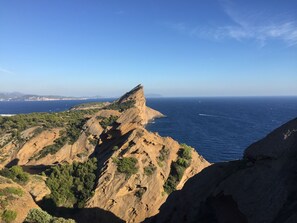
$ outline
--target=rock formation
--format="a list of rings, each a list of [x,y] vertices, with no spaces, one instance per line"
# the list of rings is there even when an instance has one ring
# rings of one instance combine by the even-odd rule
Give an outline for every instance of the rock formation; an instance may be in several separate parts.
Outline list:
[[[295,119],[285,124],[274,131],[261,140],[253,144],[246,149],[242,160],[214,164],[206,168],[187,182],[181,191],[177,191],[171,194],[167,200],[162,206],[159,214],[152,218],[147,220],[147,222],[185,222],[218,223],[228,222],[231,223],[265,223],[293,223],[297,221],[297,119]]]
[[[8,212],[15,213],[15,218],[13,222],[23,222],[27,215],[30,209],[34,208],[38,208],[31,196],[23,187],[9,179],[0,176],[0,210],[2,221],[0,222],[5,222],[5,219],[3,219],[3,214],[5,211]],[[10,216],[13,215],[12,213]]]
[[[77,106],[69,111],[58,113],[17,116],[9,118],[3,122],[4,130],[0,131],[0,145],[1,149],[0,160],[2,166],[20,165],[31,173],[37,173],[53,165],[59,165],[75,161],[84,162],[90,157],[96,157],[98,162],[96,186],[93,195],[87,202],[84,211],[76,213],[87,213],[92,210],[92,217],[96,210],[101,210],[100,213],[111,212],[118,218],[128,222],[139,222],[158,213],[158,209],[165,201],[171,191],[181,189],[187,180],[210,164],[192,148],[181,144],[168,137],[162,137],[146,130],[145,125],[154,118],[164,117],[161,113],[146,106],[146,101],[142,86],[139,85],[112,103],[96,104]],[[34,197],[35,201],[42,200],[49,192],[43,180],[39,184],[31,180],[24,188]],[[98,220],[106,219],[101,213]],[[81,215],[76,218],[81,220]]]
[[[103,143],[99,145],[96,155],[100,163],[102,169],[94,195],[87,204],[87,207],[98,207],[112,212],[121,218],[128,222],[139,222],[157,213],[160,206],[167,198],[167,193],[165,193],[163,187],[170,173],[172,161],[175,161],[178,157],[178,152],[181,148],[180,144],[168,137],[162,137],[155,133],[151,133],[146,130],[144,126],[151,119],[155,117],[161,117],[162,114],[146,106],[142,87],[138,86],[118,100],[119,104],[129,101],[135,101],[135,107],[129,109],[122,113],[117,121],[117,125],[106,131],[102,138]],[[210,164],[195,152],[192,148],[191,155],[192,155],[191,164],[186,170],[180,182],[177,186],[178,189],[182,187],[185,181]],[[117,171],[117,164],[114,160],[123,158],[136,158],[138,161],[138,170],[136,174],[128,176]],[[167,151],[166,158],[159,160],[163,150]],[[115,148],[113,152],[111,148]],[[153,171],[148,173],[149,170]]]

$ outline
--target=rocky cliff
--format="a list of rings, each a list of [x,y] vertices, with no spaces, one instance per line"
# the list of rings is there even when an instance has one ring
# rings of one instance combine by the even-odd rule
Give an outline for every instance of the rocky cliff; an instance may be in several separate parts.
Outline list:
[[[102,143],[98,146],[96,155],[99,161],[99,165],[102,170],[100,174],[94,196],[87,202],[87,207],[98,207],[112,212],[122,219],[128,222],[139,222],[157,213],[160,206],[166,199],[168,195],[164,190],[164,185],[170,174],[172,166],[172,162],[177,160],[179,156],[179,151],[183,148],[180,144],[168,137],[162,137],[155,133],[148,132],[145,127],[149,120],[155,117],[161,117],[162,114],[146,106],[142,87],[138,86],[118,100],[117,103],[126,103],[129,101],[135,101],[135,106],[123,112],[119,117],[114,126],[106,130],[101,137]],[[176,186],[177,190],[181,188],[185,181],[210,164],[193,149],[191,149],[191,162],[185,171],[182,177]],[[135,174],[121,173],[119,166],[122,162],[132,160],[137,161]]]
[[[13,222],[23,222],[27,215],[30,209],[34,208],[38,208],[31,196],[26,190],[26,189],[9,179],[0,176],[0,216],[1,222],[9,222],[8,219],[12,219]]]
[[[8,167],[15,165],[20,165],[27,171],[31,173],[39,173],[51,166],[69,164],[75,162],[84,163],[92,157],[97,158],[96,181],[92,196],[87,200],[83,211],[76,211],[75,215],[80,222],[91,221],[87,216],[96,216],[91,220],[99,220],[107,223],[110,219],[106,213],[111,212],[118,218],[127,222],[139,222],[158,213],[159,208],[165,201],[168,196],[172,191],[181,189],[187,180],[210,164],[192,148],[186,145],[179,143],[168,137],[164,137],[146,130],[145,126],[150,120],[164,116],[160,113],[146,106],[146,101],[142,86],[139,85],[114,102],[78,106],[68,111],[57,113],[39,113],[0,118],[0,145],[1,149],[0,158],[1,165]],[[44,182],[46,178],[39,184],[31,181],[24,187],[33,197],[37,201],[42,201],[50,192]],[[61,203],[59,209],[63,208],[63,203]],[[48,209],[52,215],[56,213]],[[95,214],[96,210],[100,215]]]
[[[165,204],[163,204],[158,215],[146,221],[148,222],[184,222],[219,223],[223,222],[236,223],[293,223],[297,221],[297,119],[295,119],[285,124],[274,131],[263,139],[253,144],[246,149],[242,160],[214,164],[206,168],[187,182],[181,191],[174,192],[170,195]]]

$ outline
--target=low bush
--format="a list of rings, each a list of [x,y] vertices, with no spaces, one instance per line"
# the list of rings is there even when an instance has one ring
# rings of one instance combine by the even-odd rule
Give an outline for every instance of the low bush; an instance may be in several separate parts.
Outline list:
[[[118,172],[126,174],[127,177],[131,177],[130,176],[137,173],[138,172],[138,168],[137,166],[138,160],[136,158],[132,157],[124,157],[123,158],[119,158],[119,159],[115,158],[114,157],[113,162],[116,163]]]
[[[181,144],[181,147],[178,152],[178,157],[176,161],[171,163],[171,168],[169,176],[166,181],[164,185],[164,191],[169,194],[176,190],[176,187],[181,180],[186,169],[187,168],[190,166],[192,157],[191,152],[192,152],[192,148],[184,144]]]
[[[30,209],[30,210],[24,222],[27,223],[50,223],[52,218],[52,216],[46,212],[40,209]]]
[[[52,167],[48,178],[46,182],[51,191],[50,198],[55,202],[56,206],[73,207],[83,207],[86,201],[92,194],[95,184],[97,164],[97,158],[93,158],[84,163],[80,163],[74,162],[73,164],[69,164],[58,166]]]
[[[156,168],[153,164],[150,164],[144,168],[144,171],[145,175],[150,176],[155,172]]]
[[[1,216],[3,221],[7,223],[13,222],[16,218],[17,217],[17,213],[16,211],[8,210],[3,210],[5,211],[1,214],[3,215]]]
[[[23,171],[22,167],[20,166],[14,166],[10,168],[4,168],[1,170],[0,171],[0,175],[5,176],[3,177],[9,178],[18,183],[22,184],[26,184],[28,182],[29,178],[29,174]]]
[[[13,187],[8,187],[0,189],[0,196],[4,196],[15,195],[20,197],[22,196],[24,192],[19,188]]]
[[[46,212],[40,209],[31,209],[28,214],[24,222],[27,223],[75,223],[75,221],[71,219],[67,219],[54,217],[49,214]]]
[[[101,120],[99,123],[102,127],[102,128],[106,129],[108,126],[112,126],[116,121],[118,118],[118,116],[114,116],[112,115],[107,118],[105,117],[101,117],[100,116]]]
[[[112,149],[112,151],[116,151],[120,149],[119,148],[118,146],[114,146]]]
[[[119,103],[121,102],[115,102],[103,108],[103,109],[112,110],[117,110],[121,112],[122,112],[135,106],[135,100],[130,100],[125,102]]]
[[[170,151],[169,150],[169,149],[164,146],[160,151],[160,153],[158,157],[157,157],[159,161],[163,162],[164,161],[168,159]]]

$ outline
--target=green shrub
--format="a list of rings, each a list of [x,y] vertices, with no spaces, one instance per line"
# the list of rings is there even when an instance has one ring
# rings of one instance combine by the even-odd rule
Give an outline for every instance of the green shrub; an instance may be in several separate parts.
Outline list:
[[[172,162],[169,176],[166,181],[164,185],[164,191],[169,194],[176,190],[176,187],[182,178],[184,173],[187,167],[188,168],[190,166],[192,157],[191,152],[192,152],[192,148],[184,144],[181,144],[181,147],[178,152],[178,156],[179,156],[175,162]]]
[[[53,217],[46,212],[40,209],[30,209],[30,210],[24,222],[27,223],[50,223],[52,218]]]
[[[189,146],[183,143],[184,144],[181,144],[182,149],[180,150],[181,152],[180,156],[183,158],[190,160],[191,158],[191,153],[193,149]]]
[[[135,106],[135,100],[130,100],[125,102],[119,103],[121,102],[115,102],[103,108],[104,109],[113,110],[117,110],[121,112],[122,112]]]
[[[119,147],[117,146],[115,146],[111,149],[114,151],[120,150],[119,149]]]
[[[2,199],[0,199],[0,211],[2,208],[2,210],[6,208],[9,204],[9,200],[6,198]]]
[[[190,160],[184,159],[186,158],[181,158],[179,157],[176,162],[179,166],[182,166],[186,168],[190,165]]]
[[[138,160],[136,158],[132,157],[122,157],[124,158],[116,159],[116,158],[112,160],[116,163],[117,167],[117,170],[118,172],[126,174],[127,177],[131,177],[130,176],[137,173],[138,171],[138,167],[136,166],[138,162]]]
[[[10,168],[5,168],[1,170],[0,171],[0,175],[5,176],[3,177],[9,178],[18,183],[22,184],[26,184],[28,182],[29,178],[29,174],[23,171],[22,167],[20,166],[14,166]]]
[[[13,187],[8,187],[0,189],[0,196],[4,196],[15,195],[20,197],[22,196],[24,192],[19,188]]]
[[[52,216],[46,212],[40,209],[31,209],[28,214],[24,222],[27,223],[75,223],[75,221],[71,219],[67,219],[55,217]]]
[[[100,116],[101,120],[99,123],[102,127],[102,128],[106,129],[108,126],[112,126],[116,121],[118,118],[118,116],[114,116],[112,115],[107,118],[105,117],[101,117]]]
[[[176,190],[176,187],[178,183],[175,177],[171,175],[170,174],[164,185],[164,191],[168,194],[169,194]]]
[[[153,164],[150,164],[144,168],[144,171],[145,175],[150,176],[155,172],[156,168]]]
[[[4,212],[2,214],[2,219],[3,221],[8,223],[12,222],[16,219],[17,215],[17,212],[16,211],[8,210],[4,210]]]
[[[71,164],[64,165],[52,167],[51,172],[46,182],[51,191],[50,198],[55,202],[56,206],[73,207],[83,207],[86,201],[92,194],[92,190],[94,189],[96,176],[97,162],[97,158],[93,158],[84,163],[79,163],[75,162]]]
[[[170,152],[168,148],[164,147],[160,150],[160,153],[158,157],[157,157],[159,161],[163,162],[164,161],[168,159]]]
[[[75,220],[71,219],[58,218],[54,217],[51,221],[51,223],[75,223]]]

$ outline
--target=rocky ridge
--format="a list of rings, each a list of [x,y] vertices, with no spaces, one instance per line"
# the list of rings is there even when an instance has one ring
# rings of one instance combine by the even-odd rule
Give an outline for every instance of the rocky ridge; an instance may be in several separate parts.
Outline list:
[[[142,85],[139,85],[114,102],[97,105],[84,105],[66,112],[47,114],[37,114],[9,117],[2,117],[3,129],[0,129],[1,165],[8,167],[19,164],[25,170],[31,173],[39,173],[49,167],[55,165],[71,164],[75,161],[84,162],[92,157],[96,157],[98,161],[97,173],[97,179],[93,195],[87,202],[84,208],[85,212],[78,212],[74,215],[81,214],[77,218],[80,223],[89,221],[88,216],[93,216],[92,220],[96,219],[105,222],[110,220],[109,216],[116,217],[127,222],[139,222],[158,213],[158,209],[165,201],[170,191],[166,190],[166,185],[172,190],[181,189],[186,181],[210,164],[192,148],[180,144],[169,137],[162,137],[156,133],[148,132],[145,127],[147,123],[155,118],[164,117],[161,113],[151,108],[147,107]],[[33,196],[35,202],[42,201],[44,197],[50,193],[45,183],[46,177],[39,182],[30,180],[23,188]],[[109,212],[115,216],[107,214]]]
[[[168,137],[162,137],[155,133],[148,132],[145,128],[145,124],[154,117],[161,117],[162,114],[146,106],[143,90],[142,86],[138,86],[118,100],[119,104],[129,101],[135,101],[135,107],[123,112],[117,121],[117,125],[107,131],[102,137],[103,143],[98,147],[97,154],[98,160],[104,160],[101,164],[103,170],[100,175],[94,196],[87,202],[87,207],[98,207],[112,212],[122,219],[128,222],[139,222],[157,213],[160,206],[166,199],[168,195],[164,191],[164,185],[170,173],[172,161],[175,161],[178,157],[178,153],[181,147],[179,143]],[[210,164],[192,148],[191,153],[192,158],[190,166],[186,170],[182,178],[177,186],[177,190],[181,188],[185,181]],[[115,158],[134,158],[138,160],[138,173],[128,177],[124,174],[119,174],[117,170],[117,165],[114,161]],[[160,161],[160,154],[165,150],[166,152],[166,158]],[[146,173],[147,168],[153,169],[153,172],[149,174]],[[110,148],[117,148],[111,152]],[[107,157],[102,159],[101,157]]]

